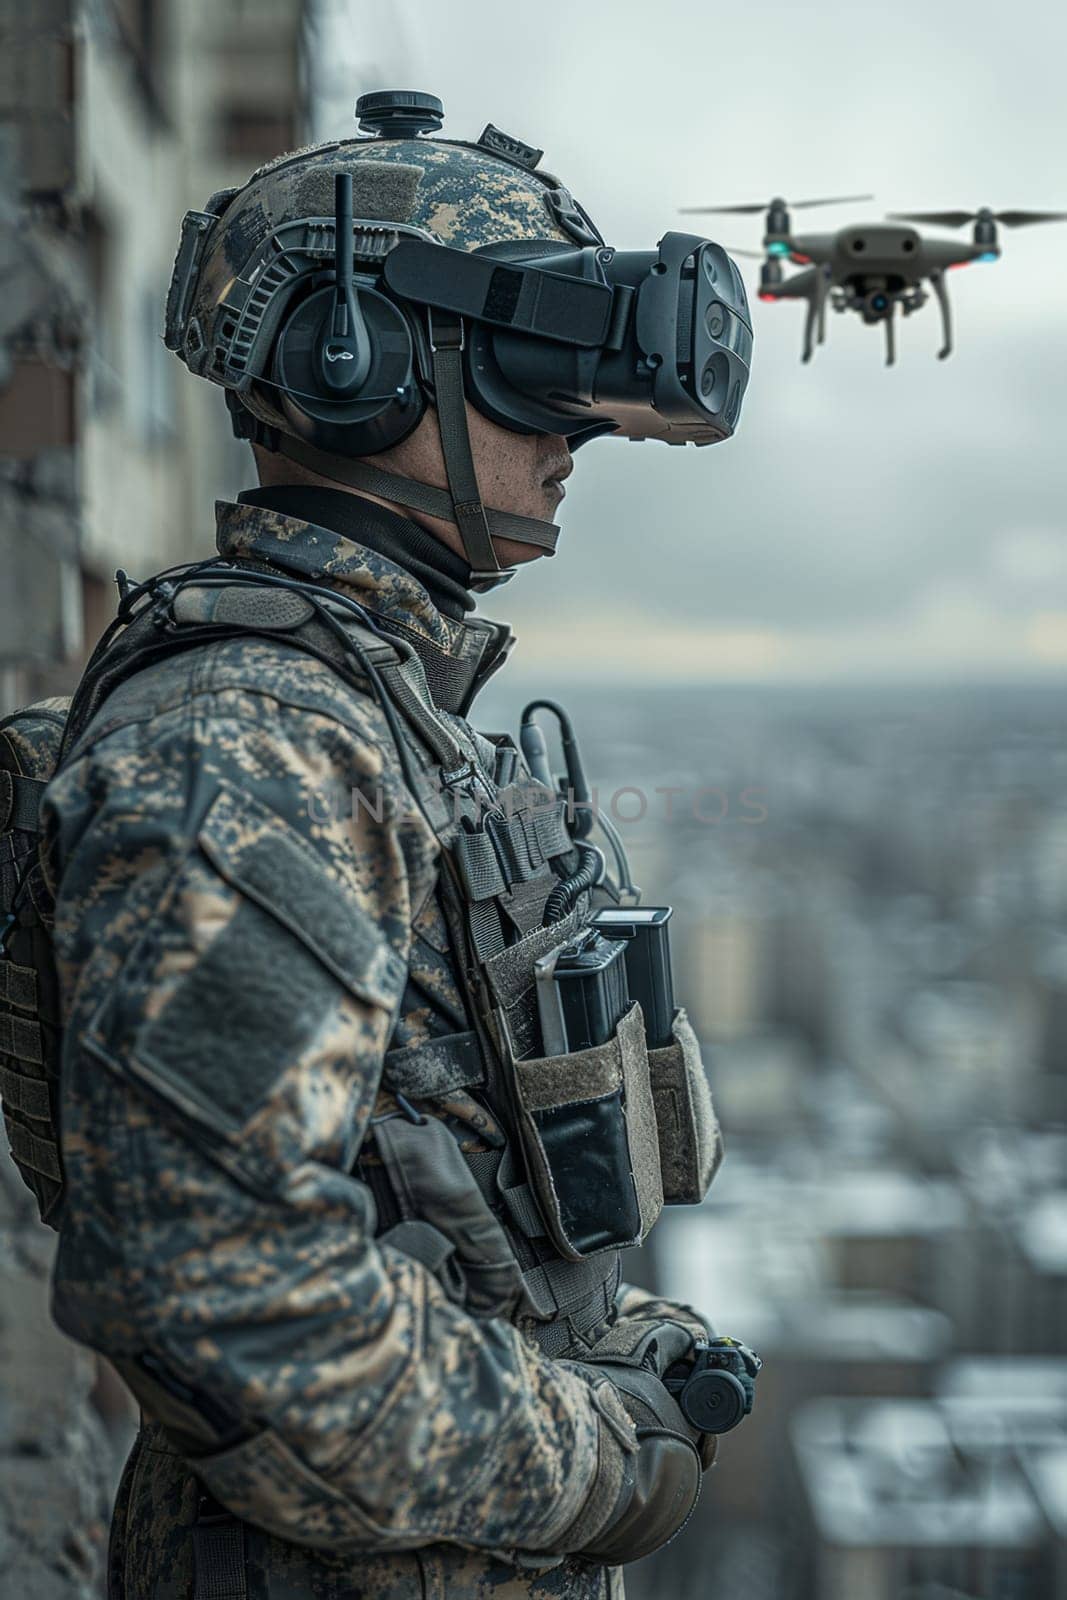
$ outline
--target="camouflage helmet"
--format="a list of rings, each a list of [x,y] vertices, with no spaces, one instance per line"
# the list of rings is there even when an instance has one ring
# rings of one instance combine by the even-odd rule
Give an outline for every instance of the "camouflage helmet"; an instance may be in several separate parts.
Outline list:
[[[269,426],[286,431],[291,424],[266,392],[224,356],[230,313],[226,298],[269,240],[287,225],[333,216],[335,179],[343,170],[352,173],[355,217],[419,229],[436,241],[467,252],[507,241],[551,241],[555,246],[603,244],[599,230],[556,177],[534,169],[542,153],[488,124],[476,144],[425,137],[401,121],[406,137],[393,137],[383,116],[378,135],[321,143],[282,155],[256,170],[243,187],[222,191],[211,198],[205,211],[187,213],[167,304],[165,341],[194,373],[240,393],[240,403]],[[362,97],[357,112],[369,101],[401,98],[395,93]],[[408,95],[413,102],[432,102],[433,96]],[[374,125],[369,112],[360,126]]]

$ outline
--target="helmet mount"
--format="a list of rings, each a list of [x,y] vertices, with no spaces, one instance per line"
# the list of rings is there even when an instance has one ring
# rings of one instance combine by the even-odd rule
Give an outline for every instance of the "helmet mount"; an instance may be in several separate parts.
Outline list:
[[[385,138],[410,139],[422,134],[434,133],[441,128],[444,115],[443,104],[436,96],[418,91],[389,91],[372,92],[361,95],[356,102],[355,115],[361,131]]]

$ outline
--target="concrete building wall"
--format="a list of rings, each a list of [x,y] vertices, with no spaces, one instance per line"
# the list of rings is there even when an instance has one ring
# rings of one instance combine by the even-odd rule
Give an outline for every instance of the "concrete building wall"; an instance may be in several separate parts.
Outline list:
[[[114,568],[139,576],[211,552],[213,499],[249,481],[248,450],[231,439],[222,394],[192,378],[161,343],[163,306],[182,214],[300,138],[302,0],[41,0],[0,0],[0,716],[45,694],[69,691],[91,644],[114,612]],[[112,1371],[69,1342],[50,1324],[48,1290],[53,1235],[41,1225],[0,1140],[0,1595],[37,1600],[99,1600],[111,1497],[132,1424],[130,1404]]]
[[[249,480],[247,449],[231,439],[221,393],[192,378],[162,344],[162,311],[182,214],[218,189],[241,183],[258,163],[299,142],[303,133],[301,44],[305,5],[293,0],[41,0],[31,9],[0,0],[4,47],[0,54],[0,325],[0,657],[0,714],[44,692],[61,692],[72,684],[87,649],[113,610],[112,578],[118,565],[137,575],[211,552],[211,503]]]

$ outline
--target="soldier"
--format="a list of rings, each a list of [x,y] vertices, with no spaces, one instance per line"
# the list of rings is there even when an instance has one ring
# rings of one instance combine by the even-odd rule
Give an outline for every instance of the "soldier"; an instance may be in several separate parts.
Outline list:
[[[550,1596],[581,1600],[621,1593],[620,1566],[661,1546],[690,1516],[715,1439],[696,1430],[661,1380],[709,1334],[701,1316],[619,1285],[619,1248],[644,1238],[664,1200],[698,1202],[719,1160],[718,1136],[692,1031],[678,1012],[669,1043],[647,1052],[639,1007],[628,1010],[610,1039],[559,1058],[543,1054],[533,964],[584,927],[592,905],[616,894],[584,832],[507,738],[478,735],[466,719],[476,692],[507,654],[509,630],[473,616],[474,597],[553,545],[573,447],[601,431],[708,443],[733,431],[751,342],[739,276],[718,246],[669,234],[656,252],[613,254],[560,182],[537,169],[539,153],[489,127],[475,145],[436,139],[441,105],[425,95],[364,96],[363,137],[284,156],[186,219],[167,310],[167,341],[193,371],[225,387],[236,429],[254,448],[261,486],[217,507],[219,558],[129,590],[75,702],[62,761],[43,803],[64,1025],[61,1113],[64,1188],[53,1307],[61,1328],[110,1358],[140,1402],[143,1423],[117,1497],[110,1557],[110,1600]]]

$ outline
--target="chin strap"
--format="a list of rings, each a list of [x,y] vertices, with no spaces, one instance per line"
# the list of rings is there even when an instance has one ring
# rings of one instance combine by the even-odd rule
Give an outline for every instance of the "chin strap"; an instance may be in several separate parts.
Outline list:
[[[500,566],[492,539],[503,538],[535,546],[552,555],[561,530],[555,524],[483,506],[470,443],[465,403],[462,358],[464,338],[462,321],[432,316],[430,326],[436,405],[448,490],[427,485],[361,461],[326,452],[284,433],[277,442],[280,452],[322,476],[456,524],[471,571],[471,588],[481,593],[507,582],[516,569]]]

